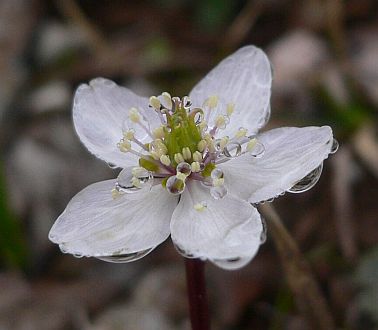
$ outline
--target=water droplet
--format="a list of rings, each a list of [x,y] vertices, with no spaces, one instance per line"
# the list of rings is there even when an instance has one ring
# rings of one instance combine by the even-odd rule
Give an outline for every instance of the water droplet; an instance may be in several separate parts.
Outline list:
[[[234,257],[236,258],[222,259],[218,259],[212,260],[213,263],[219,267],[228,270],[232,270],[240,268],[244,266],[248,263],[249,263],[252,258],[253,257]]]
[[[187,258],[191,259],[196,258],[194,255],[187,252],[182,248],[175,243],[174,242],[174,246],[177,252],[184,257]]]
[[[191,173],[191,165],[189,163],[185,162],[182,162],[178,164],[176,168],[176,171],[181,173],[187,176],[189,176]]]
[[[184,181],[180,179],[175,176],[170,176],[172,177],[169,177],[166,183],[166,187],[168,191],[169,192],[174,195],[182,194],[185,189],[185,185],[186,186]]]
[[[84,255],[80,253],[73,253],[73,256],[76,258],[80,258],[84,257]]]
[[[215,186],[210,188],[210,193],[213,198],[217,200],[223,198],[227,194],[227,190],[224,185],[220,185],[222,186]]]
[[[96,256],[96,258],[107,262],[118,263],[126,263],[130,262],[135,261],[142,258],[151,252],[154,248],[149,248],[151,249],[148,249],[132,253],[124,254],[118,254],[106,256]]]
[[[223,154],[228,158],[234,158],[240,156],[242,151],[242,147],[241,147],[240,143],[236,142],[229,142],[225,147],[223,150]]]
[[[116,190],[120,192],[127,193],[132,193],[143,190],[151,189],[153,182],[153,177],[152,173],[142,168],[134,176],[130,168],[124,168],[120,173],[117,178],[116,185]]]
[[[187,109],[191,107],[192,103],[189,97],[188,96],[184,96],[182,99],[182,103],[183,107]]]
[[[287,191],[291,193],[301,193],[307,191],[313,187],[318,181],[322,172],[323,167],[323,163],[320,163],[322,164],[308,174],[302,179],[300,180],[289,189]]]
[[[335,139],[332,140],[332,145],[330,150],[330,154],[332,154],[336,153],[339,147],[339,144],[337,140]],[[329,143],[331,142],[330,140]]]
[[[109,168],[114,169],[118,168],[119,167],[115,164],[111,163],[108,162],[107,164]]]
[[[201,111],[197,111],[194,116],[194,121],[196,125],[200,124],[203,120],[204,119],[204,115],[202,111],[201,109]]]
[[[265,148],[263,144],[257,140],[252,150],[249,152],[252,157],[256,158],[260,158],[264,155],[265,151]]]
[[[222,170],[219,168],[214,168],[216,169],[212,170],[211,174],[211,178],[214,179],[218,179],[223,178],[224,174]]]
[[[262,231],[260,235],[260,244],[264,244],[266,242],[267,236],[267,226],[265,218],[261,217],[262,227]]]

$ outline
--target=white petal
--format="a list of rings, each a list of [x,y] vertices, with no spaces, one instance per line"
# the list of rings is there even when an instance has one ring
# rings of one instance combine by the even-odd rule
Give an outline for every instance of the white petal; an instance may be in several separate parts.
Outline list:
[[[76,255],[93,256],[129,254],[153,248],[165,240],[170,234],[169,224],[173,211],[177,204],[177,198],[163,191],[161,185],[153,187],[151,191],[124,194],[113,200],[111,191],[114,187],[115,179],[92,184],[80,192],[70,201],[65,210],[56,221],[51,230],[49,236],[50,240],[60,245],[63,250]]]
[[[228,190],[239,197],[252,203],[256,203],[262,201],[275,197],[291,188],[294,184],[320,165],[328,156],[331,150],[333,139],[331,127],[326,126],[321,127],[306,127],[302,128],[286,127],[271,130],[260,135],[256,138],[265,146],[265,152],[261,158],[255,158],[247,154],[220,165],[225,174],[225,180]]]
[[[213,199],[210,195],[209,190],[197,182],[190,182],[181,197],[179,204],[173,214],[171,224],[171,236],[173,241],[180,249],[193,256],[204,259],[214,259],[221,260],[241,257],[246,258],[254,256],[260,244],[260,236],[263,229],[260,216],[256,209],[248,203],[232,196],[228,194],[223,199],[217,200]],[[202,210],[198,211],[193,207],[198,203],[206,203],[206,207]]]
[[[73,119],[76,130],[81,140],[90,152],[109,163],[122,167],[136,164],[137,159],[134,155],[122,153],[118,148],[117,144],[123,136],[122,131],[124,124],[127,119],[130,108],[135,107],[139,109],[146,118],[148,113],[148,119],[150,126],[156,126],[157,117],[153,110],[148,111],[148,99],[137,95],[126,88],[120,86],[109,80],[102,78],[98,78],[91,81],[89,85],[85,84],[80,85],[76,91],[74,98],[73,111]],[[146,137],[146,133],[138,126],[133,127],[142,138]]]
[[[231,117],[230,122],[221,134],[232,136],[240,126],[247,128],[250,134],[255,133],[265,124],[269,116],[269,104],[271,92],[271,68],[268,58],[262,50],[253,46],[248,46],[240,49],[233,54],[222,61],[202,80],[191,90],[190,97],[194,106],[201,107],[204,101],[210,96],[215,95],[219,97],[223,105],[230,103],[235,103],[235,110]],[[225,112],[224,107],[218,107],[217,110],[213,110],[212,118],[214,119],[217,115]]]

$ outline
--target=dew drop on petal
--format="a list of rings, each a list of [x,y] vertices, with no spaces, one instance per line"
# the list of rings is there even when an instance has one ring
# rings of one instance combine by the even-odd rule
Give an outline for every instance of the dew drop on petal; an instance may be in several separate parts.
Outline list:
[[[117,178],[116,185],[116,190],[120,192],[127,193],[132,193],[143,190],[151,189],[153,182],[153,177],[152,173],[144,169],[142,170],[135,176],[131,173],[133,172],[128,169],[123,169],[120,173]],[[137,184],[135,184],[134,180],[137,180]]]
[[[242,148],[240,143],[236,142],[229,142],[225,147],[223,151],[223,154],[228,158],[235,158],[241,155],[242,151]]]
[[[302,179],[300,180],[294,185],[289,189],[287,191],[291,193],[301,193],[307,191],[313,187],[318,181],[322,172],[323,167],[323,163],[320,163],[322,164],[308,174]]]
[[[332,154],[336,153],[339,147],[339,144],[337,140],[335,139],[333,139],[332,142],[332,146],[330,150],[330,154]]]
[[[210,188],[210,193],[213,198],[217,200],[220,199],[222,199],[227,194],[227,190],[224,185],[220,185],[222,186],[215,186]]]
[[[250,151],[250,155],[255,158],[260,158],[264,155],[265,151],[265,147],[264,146],[261,142],[257,141],[253,149]]]
[[[108,167],[112,169],[115,169],[119,167],[115,164],[111,163],[107,163]]]
[[[96,256],[96,258],[101,260],[103,261],[115,263],[126,263],[130,262],[135,261],[142,258],[151,252],[154,248],[149,248],[151,249],[148,249],[132,253],[124,254],[117,254],[106,256]]]
[[[267,227],[266,220],[262,217],[261,216],[262,227],[262,231],[260,235],[260,244],[264,244],[266,242],[267,236]]]
[[[219,168],[214,168],[216,169],[212,170],[211,174],[211,178],[214,179],[218,179],[223,178],[224,174],[222,170]]]
[[[182,162],[178,164],[176,168],[176,171],[184,174],[187,176],[189,176],[191,173],[191,165],[189,163],[185,162]]]
[[[169,177],[166,183],[166,188],[168,191],[169,192],[174,195],[178,195],[182,193],[185,189],[185,185],[186,186],[184,181],[180,179],[175,176],[170,176],[172,177]]]

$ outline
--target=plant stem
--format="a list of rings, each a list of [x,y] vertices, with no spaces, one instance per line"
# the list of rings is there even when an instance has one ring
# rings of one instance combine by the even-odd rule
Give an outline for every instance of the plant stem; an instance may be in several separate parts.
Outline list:
[[[205,263],[198,259],[193,259],[185,258],[185,262],[187,282],[187,288],[189,304],[191,324],[193,330],[209,330],[210,328],[209,312],[208,307],[206,290],[205,273]]]
[[[289,286],[293,293],[298,308],[306,319],[310,329],[323,330],[331,330],[335,329],[334,321],[326,301],[312,273],[309,265],[300,251],[295,241],[285,227],[272,205],[266,203],[259,206],[259,210],[267,222],[269,231],[272,235],[273,240],[281,260]]]

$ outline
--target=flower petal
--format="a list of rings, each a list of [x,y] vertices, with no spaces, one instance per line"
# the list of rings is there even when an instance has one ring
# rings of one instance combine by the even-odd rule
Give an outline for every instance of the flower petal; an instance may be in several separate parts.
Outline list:
[[[110,80],[102,78],[98,78],[91,81],[89,85],[85,84],[80,85],[76,91],[74,98],[73,111],[73,117],[75,128],[81,140],[91,153],[109,163],[122,167],[136,164],[137,159],[134,155],[122,153],[118,148],[117,144],[123,136],[122,129],[127,121],[129,109],[135,106],[148,121],[150,125],[155,126],[158,119],[155,111],[144,111],[148,106],[148,99],[137,95],[126,88],[119,86]],[[134,127],[136,134],[141,135],[141,141],[147,134],[138,126]]]
[[[113,200],[111,192],[115,185],[115,179],[92,184],[80,192],[70,201],[65,210],[56,221],[49,234],[50,240],[59,244],[63,251],[76,255],[95,256],[130,254],[153,248],[165,240],[170,234],[169,224],[173,211],[177,204],[178,198],[162,191],[162,186],[154,186],[151,191],[122,194]]]
[[[333,138],[331,128],[327,126],[321,127],[306,127],[302,128],[286,127],[271,130],[261,134],[257,138],[265,146],[265,152],[261,158],[255,158],[248,154],[243,155],[228,162],[219,165],[223,170],[225,174],[225,182],[229,192],[239,197],[252,203],[264,201],[277,196],[291,188],[296,182],[303,178],[322,163],[328,156],[332,147]]]
[[[204,187],[199,182],[190,182],[187,187],[186,191],[182,194],[179,204],[173,214],[171,224],[171,236],[173,241],[179,249],[194,257],[205,259],[213,259],[222,260],[236,258],[250,258],[255,255],[260,244],[260,236],[263,229],[261,219],[259,214],[255,208],[246,202],[236,198],[230,195],[226,195],[223,199],[216,200],[211,197],[208,188]],[[200,203],[207,206],[200,210],[195,209],[194,206]]]
[[[194,106],[201,107],[207,98],[214,95],[218,96],[224,106],[213,110],[212,119],[216,118],[217,115],[225,113],[224,105],[231,103],[235,105],[234,113],[231,116],[230,122],[222,133],[226,135],[232,136],[241,125],[248,130],[250,134],[255,133],[266,123],[269,117],[269,104],[271,92],[271,67],[268,58],[262,50],[253,46],[247,46],[240,49],[233,54],[222,61],[203,79],[194,87],[190,94],[191,100]],[[209,123],[211,126],[211,119]]]

